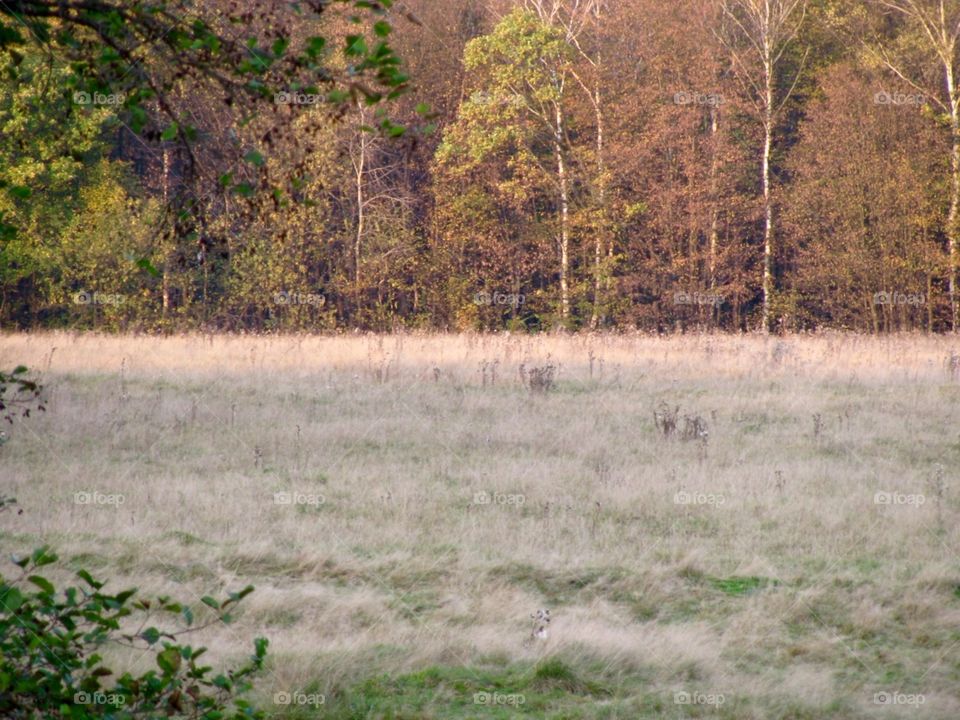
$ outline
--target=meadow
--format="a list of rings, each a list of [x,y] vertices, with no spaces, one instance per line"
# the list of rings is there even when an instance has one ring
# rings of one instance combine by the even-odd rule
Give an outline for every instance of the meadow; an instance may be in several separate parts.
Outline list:
[[[218,663],[246,655],[255,635],[270,638],[270,660],[254,694],[274,718],[719,718],[744,719],[960,718],[960,340],[947,336],[521,335],[147,336],[37,333],[0,335],[0,367],[24,364],[41,374],[47,410],[9,426],[0,453],[0,492],[16,497],[20,512],[0,512],[0,544],[4,557],[48,543],[58,551],[60,579],[83,567],[119,586],[180,598],[204,612],[200,598],[254,584],[232,624],[204,629],[201,639]],[[531,639],[531,613],[550,610],[549,636]],[[117,648],[117,663],[136,667],[147,659]]]

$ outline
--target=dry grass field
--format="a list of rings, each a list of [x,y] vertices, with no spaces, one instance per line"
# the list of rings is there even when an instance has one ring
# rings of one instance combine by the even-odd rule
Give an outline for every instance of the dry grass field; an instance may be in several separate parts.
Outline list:
[[[0,453],[0,492],[15,496],[23,513],[0,513],[0,544],[5,556],[49,542],[60,555],[62,577],[81,566],[112,582],[193,602],[253,583],[258,590],[241,605],[235,623],[205,630],[202,639],[222,663],[247,653],[257,634],[271,639],[269,670],[258,682],[257,701],[278,718],[641,718],[819,719],[960,717],[960,369],[956,338],[551,336],[131,337],[56,334],[0,335],[0,367],[25,364],[43,375],[48,411],[12,425]],[[549,637],[527,641],[538,609],[550,610]]]

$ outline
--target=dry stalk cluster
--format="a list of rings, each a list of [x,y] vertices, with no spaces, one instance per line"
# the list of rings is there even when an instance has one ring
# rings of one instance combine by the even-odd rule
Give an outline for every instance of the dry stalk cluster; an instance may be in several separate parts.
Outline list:
[[[699,441],[705,444],[709,438],[709,432],[706,420],[700,414],[684,414],[681,419],[679,406],[670,407],[666,402],[661,401],[654,410],[654,425],[664,439],[669,439],[676,437],[684,441]]]
[[[526,387],[533,393],[540,394],[544,394],[550,391],[555,387],[557,368],[554,364],[549,363],[543,366],[537,367],[526,368],[525,363],[520,365],[519,371],[522,384]]]

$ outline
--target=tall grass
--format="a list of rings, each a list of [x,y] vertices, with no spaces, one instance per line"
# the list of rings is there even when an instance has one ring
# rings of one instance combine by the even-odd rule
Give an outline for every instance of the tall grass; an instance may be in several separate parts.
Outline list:
[[[258,588],[234,625],[204,636],[217,656],[245,652],[254,634],[270,636],[273,660],[262,698],[298,689],[324,695],[331,717],[358,717],[358,697],[371,697],[372,717],[492,717],[518,708],[477,705],[473,693],[527,694],[533,716],[802,718],[909,717],[951,718],[960,715],[960,568],[956,469],[960,464],[960,387],[948,364],[959,342],[947,337],[561,336],[129,337],[37,334],[0,336],[0,365],[24,364],[43,372],[48,412],[7,429],[12,439],[0,448],[0,492],[16,496],[23,514],[0,514],[2,546],[12,551],[49,541],[69,561],[150,591],[199,597],[251,582]],[[550,609],[550,637],[530,643],[530,615]],[[924,697],[923,706],[886,704],[878,692]],[[661,408],[678,409],[675,434],[656,427]],[[530,388],[530,369],[554,368],[549,385]],[[722,705],[682,702],[721,695]],[[420,708],[410,716],[399,713],[405,699]]]

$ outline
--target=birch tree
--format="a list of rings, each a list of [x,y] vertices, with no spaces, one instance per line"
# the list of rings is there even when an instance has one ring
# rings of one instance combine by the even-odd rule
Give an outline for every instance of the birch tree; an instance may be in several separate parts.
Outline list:
[[[720,0],[724,23],[718,35],[730,54],[733,69],[753,107],[763,133],[761,172],[764,224],[763,239],[762,312],[761,328],[766,332],[770,331],[772,302],[775,289],[775,282],[773,262],[776,238],[773,192],[772,159],[777,126],[781,122],[784,109],[793,95],[802,73],[803,62],[790,78],[786,70],[786,54],[796,40],[806,15],[809,0]]]
[[[602,30],[607,8],[606,0],[525,0],[525,7],[536,14],[546,26],[558,28],[580,64],[567,66],[566,71],[582,91],[594,116],[595,130],[593,188],[595,221],[593,225],[593,294],[590,327],[595,330],[600,320],[604,249],[612,255],[612,245],[607,204],[607,172],[605,156],[605,99],[603,89],[604,60]],[[560,115],[556,126],[565,126],[565,110],[562,105],[557,108]],[[569,197],[566,203],[568,210],[567,226],[569,224]],[[569,246],[569,236],[564,244]]]
[[[566,142],[566,114],[563,102],[571,66],[566,63],[552,63],[548,70],[551,84],[555,91],[552,106],[553,123],[552,128],[554,153],[556,160],[559,195],[559,229],[558,244],[560,257],[561,313],[562,321],[567,322],[570,312],[570,184]],[[579,34],[579,7],[582,0],[571,0],[574,8],[568,9],[564,0],[527,0],[526,6],[536,14],[546,28],[562,28],[563,40],[569,45]]]

